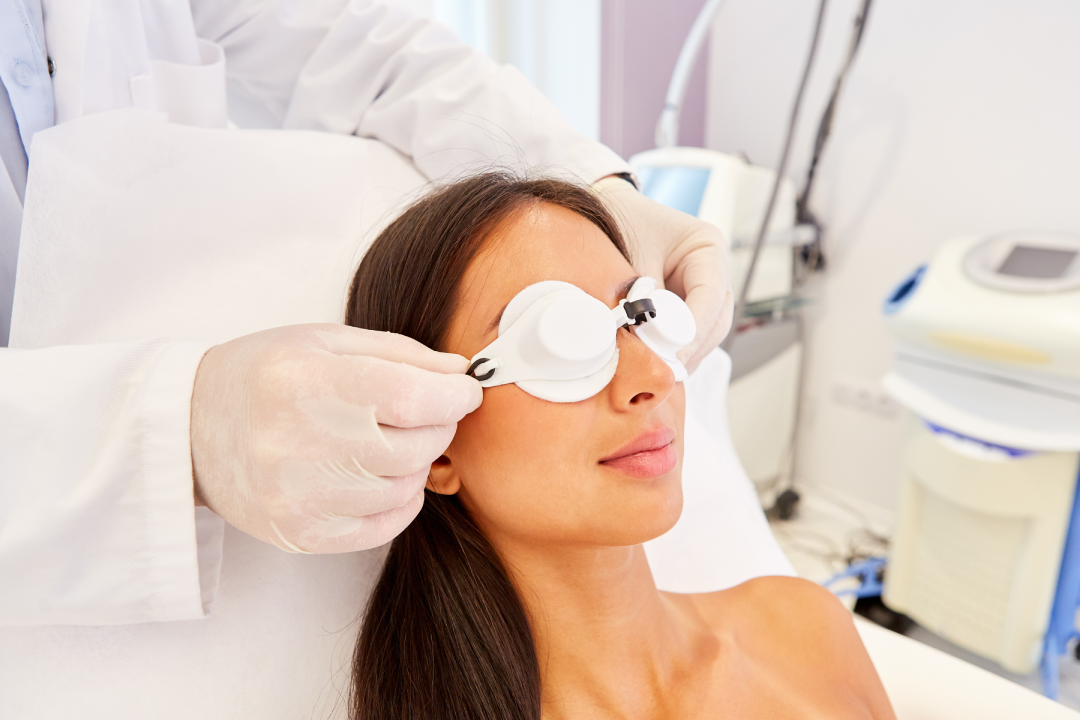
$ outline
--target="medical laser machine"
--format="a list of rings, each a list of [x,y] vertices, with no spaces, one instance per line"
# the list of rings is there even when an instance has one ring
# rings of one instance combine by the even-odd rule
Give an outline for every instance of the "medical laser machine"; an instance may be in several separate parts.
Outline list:
[[[1071,577],[1080,559],[1080,535],[1069,531],[1074,509],[1080,446],[1080,237],[1040,232],[1018,232],[987,237],[964,237],[945,242],[931,262],[904,280],[884,303],[885,324],[897,340],[894,368],[882,382],[887,391],[917,417],[908,444],[901,482],[900,508],[883,598],[890,607],[911,616],[932,631],[1017,673],[1031,673],[1041,661],[1053,662],[1071,633],[1080,587],[1080,576]],[[1049,636],[1052,605],[1064,630]],[[1057,680],[1046,670],[1044,688]],[[1048,637],[1056,643],[1044,654]]]

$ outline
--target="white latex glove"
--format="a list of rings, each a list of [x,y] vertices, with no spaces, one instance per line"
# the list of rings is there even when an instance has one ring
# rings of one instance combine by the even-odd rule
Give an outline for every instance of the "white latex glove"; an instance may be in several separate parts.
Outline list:
[[[433,351],[405,336],[329,324],[295,325],[254,333],[212,348],[198,367],[192,401],[191,441],[197,499],[238,529],[287,551],[313,553],[347,552],[379,546],[394,538],[419,512],[430,464],[448,447],[460,419],[480,405],[483,393],[478,381],[463,374],[469,363],[465,357]]]
[[[625,180],[618,177],[606,177],[592,186],[616,219],[625,236],[635,269],[643,275],[661,280],[665,287],[683,297],[695,317],[698,331],[693,342],[677,354],[691,374],[704,357],[719,345],[731,328],[734,300],[728,275],[727,242],[718,228],[685,213],[664,206],[646,197]]]

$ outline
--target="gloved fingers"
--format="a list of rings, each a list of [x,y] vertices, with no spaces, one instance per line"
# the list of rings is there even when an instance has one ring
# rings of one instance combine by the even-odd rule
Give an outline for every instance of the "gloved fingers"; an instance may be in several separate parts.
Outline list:
[[[424,498],[423,480],[419,489],[409,495],[402,505],[367,515],[356,517],[339,512],[333,512],[317,520],[286,540],[279,537],[274,539],[274,544],[286,551],[323,554],[361,551],[381,546],[392,540],[414,519],[422,507]]]
[[[199,367],[192,396],[191,449],[197,493],[208,506],[242,531],[293,552],[334,552],[361,549],[384,543],[411,521],[419,510],[430,465],[450,443],[458,420],[480,404],[483,393],[477,381],[464,375],[466,359],[433,352],[408,338],[330,325],[300,325],[267,330],[224,343],[208,353]]]
[[[680,359],[691,373],[704,357],[720,344],[730,328],[733,299],[725,270],[724,255],[720,248],[710,242],[700,245],[681,257],[670,278],[669,289],[683,296],[695,319],[697,331],[694,341],[677,354]]]
[[[363,449],[364,467],[373,474],[386,477],[411,475],[422,472],[425,476],[432,462],[442,455],[452,440],[456,431],[456,424],[425,426],[410,428],[400,428],[384,425],[379,427],[384,441],[381,447],[375,448],[365,443]]]
[[[669,273],[665,272],[665,257],[657,247],[651,247],[635,239],[631,239],[627,232],[630,260],[635,270],[643,277],[650,277],[657,280],[657,287],[661,289],[668,289],[666,279]]]
[[[367,473],[382,477],[408,475],[425,469],[442,454],[451,441],[456,430],[456,423],[403,428],[379,424],[376,405],[360,405],[331,396],[298,400],[295,407],[306,417],[307,431],[297,435],[298,429],[292,426],[283,427],[271,444],[278,453],[301,453],[315,465],[332,469],[345,468],[344,478],[352,477],[349,473]],[[340,474],[335,471],[327,474],[328,479]],[[360,398],[375,403],[378,398]]]
[[[732,319],[733,301],[729,292],[729,300],[725,304],[720,316],[715,321],[712,327],[704,334],[700,329],[695,339],[696,349],[693,353],[684,359],[682,351],[678,355],[689,373],[693,373],[701,362],[716,348],[720,345],[731,329]]]
[[[342,523],[334,528],[335,534],[324,535],[320,545],[326,548],[320,552],[349,552],[374,548],[388,543],[398,535],[414,520],[421,509],[424,501],[423,487],[411,497],[405,505],[361,518],[355,518],[347,523]]]
[[[406,364],[366,356],[336,355],[333,377],[333,389],[339,399],[358,408],[374,408],[375,418],[379,424],[401,428],[448,425],[455,423],[479,406],[483,398],[482,389],[478,381],[463,374],[445,374],[426,370]]]
[[[400,476],[378,476],[362,467],[354,460],[338,462],[327,462],[319,464],[319,476],[298,494],[294,491],[288,494],[280,510],[282,528],[291,527],[289,518],[299,526],[304,524],[303,519],[325,520],[340,518],[359,519],[402,507],[419,491],[425,487],[431,465],[420,471]]]
[[[339,355],[364,356],[379,358],[387,361],[406,364],[432,372],[446,374],[463,374],[468,368],[469,360],[459,355],[432,350],[414,339],[399,334],[369,330],[340,325],[316,325],[314,331],[329,352]]]

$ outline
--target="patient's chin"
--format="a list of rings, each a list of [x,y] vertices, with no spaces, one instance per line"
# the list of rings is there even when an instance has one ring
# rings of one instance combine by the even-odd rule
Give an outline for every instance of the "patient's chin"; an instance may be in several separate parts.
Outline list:
[[[658,497],[650,498],[648,503],[639,506],[632,510],[622,513],[620,517],[611,518],[612,522],[606,523],[602,532],[607,537],[598,544],[614,546],[628,546],[641,544],[657,538],[669,531],[679,520],[683,507],[683,497],[681,481],[677,470],[673,473],[675,480],[670,489]]]
[[[678,485],[678,491],[670,504],[665,506],[662,513],[658,514],[655,522],[649,532],[648,536],[639,541],[642,543],[657,538],[671,530],[677,523],[682,514],[683,506],[683,498],[681,482]]]

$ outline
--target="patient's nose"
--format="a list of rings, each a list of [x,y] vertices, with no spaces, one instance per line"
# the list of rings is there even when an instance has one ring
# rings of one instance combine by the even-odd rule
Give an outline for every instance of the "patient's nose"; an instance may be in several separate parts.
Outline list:
[[[616,408],[623,411],[650,408],[663,403],[670,395],[675,385],[674,374],[670,367],[629,330],[625,328],[618,330],[619,361],[616,373],[610,385],[610,398]]]

